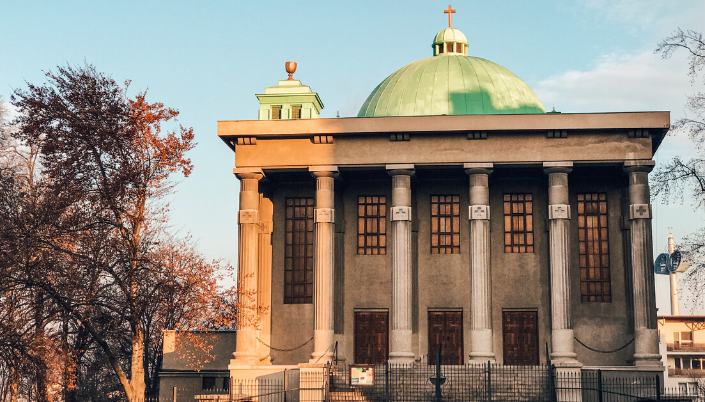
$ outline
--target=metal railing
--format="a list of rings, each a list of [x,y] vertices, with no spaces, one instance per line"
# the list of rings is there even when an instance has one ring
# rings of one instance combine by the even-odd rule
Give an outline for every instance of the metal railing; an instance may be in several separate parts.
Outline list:
[[[277,402],[395,401],[403,402],[478,401],[500,401],[573,402],[583,401],[606,402],[668,401],[692,401],[705,402],[705,394],[700,386],[670,389],[664,389],[662,373],[617,370],[563,369],[550,366],[506,366],[488,362],[483,364],[434,366],[418,364],[382,364],[374,366],[374,383],[367,386],[355,386],[350,378],[350,366],[343,364],[331,364],[317,371],[300,371],[295,369],[276,377],[254,379],[232,380],[230,401]]]
[[[680,342],[674,343],[667,343],[667,351],[684,351],[701,352],[705,352],[705,343]]]
[[[680,377],[697,378],[701,378],[705,377],[705,370],[701,369],[692,369],[672,368],[668,368],[668,375],[672,377]]]

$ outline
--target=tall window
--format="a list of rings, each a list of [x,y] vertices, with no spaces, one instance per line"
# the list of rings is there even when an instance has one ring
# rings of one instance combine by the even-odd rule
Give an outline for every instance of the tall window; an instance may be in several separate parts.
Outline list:
[[[386,197],[382,196],[360,196],[358,199],[358,255],[369,255],[386,254]]]
[[[534,253],[533,219],[533,207],[532,194],[504,194],[505,248],[505,253]]]
[[[301,117],[301,106],[293,106],[291,107],[292,113],[292,119],[300,119]]]
[[[313,293],[314,253],[314,198],[287,198],[286,204],[285,275],[284,304],[305,304],[312,303]]]
[[[460,233],[459,226],[460,222],[459,215],[459,195],[450,195],[440,196],[431,196],[431,254],[455,254],[460,253]]]
[[[272,115],[271,119],[281,119],[281,106],[273,106],[271,107]]]
[[[611,291],[609,257],[607,202],[605,193],[578,194],[579,260],[580,258],[581,302],[611,302]]]

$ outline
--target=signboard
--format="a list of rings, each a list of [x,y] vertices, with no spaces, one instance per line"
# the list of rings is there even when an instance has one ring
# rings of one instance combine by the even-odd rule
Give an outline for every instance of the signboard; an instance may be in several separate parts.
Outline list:
[[[350,386],[374,386],[375,381],[374,378],[374,365],[349,365],[350,373]]]
[[[670,272],[676,273],[677,272],[685,272],[689,268],[690,264],[690,252],[683,252],[676,250],[670,256],[671,263]]]
[[[670,268],[671,264],[670,259],[670,255],[666,253],[662,253],[658,255],[654,264],[654,270],[655,274],[667,275],[670,274]]]

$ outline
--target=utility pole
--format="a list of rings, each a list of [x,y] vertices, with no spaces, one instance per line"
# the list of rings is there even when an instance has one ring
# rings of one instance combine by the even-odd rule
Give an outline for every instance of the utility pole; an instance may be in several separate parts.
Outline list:
[[[670,276],[671,307],[671,315],[676,316],[680,315],[679,311],[678,288],[676,272],[671,272],[669,276]],[[675,252],[675,242],[672,233],[669,233],[668,246],[668,250],[670,256]]]

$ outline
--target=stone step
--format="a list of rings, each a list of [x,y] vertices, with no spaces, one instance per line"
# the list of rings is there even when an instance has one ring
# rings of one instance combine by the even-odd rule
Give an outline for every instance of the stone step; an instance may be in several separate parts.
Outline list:
[[[346,392],[329,392],[329,399],[331,402],[344,401],[357,401],[364,402],[371,401],[362,394],[356,391],[350,391]]]

